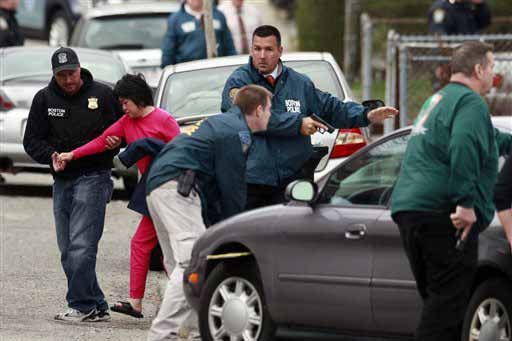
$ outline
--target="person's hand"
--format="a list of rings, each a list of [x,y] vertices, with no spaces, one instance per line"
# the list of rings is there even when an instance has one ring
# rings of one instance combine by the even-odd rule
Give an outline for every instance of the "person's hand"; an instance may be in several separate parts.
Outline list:
[[[51,155],[52,165],[52,166],[55,172],[59,172],[65,169],[66,163],[67,162],[61,161],[59,159],[59,154],[56,152],[55,152]]]
[[[383,106],[385,107],[380,107],[372,110],[368,112],[367,116],[369,121],[372,123],[382,123],[385,119],[394,117],[400,112],[395,108],[387,106]]]
[[[300,131],[301,134],[305,136],[313,135],[319,129],[327,130],[326,126],[316,121],[309,117],[306,117],[302,119],[302,123]]]
[[[60,153],[58,156],[58,161],[66,163],[73,160],[74,156],[73,152],[69,152],[65,153]]]
[[[475,212],[473,208],[466,208],[458,205],[455,212],[450,215],[450,218],[454,227],[459,230],[462,229],[463,231],[460,239],[463,240],[465,239],[471,227],[477,220]]]
[[[115,136],[107,136],[106,139],[106,143],[105,147],[110,150],[118,148],[121,144],[121,140],[119,137]]]

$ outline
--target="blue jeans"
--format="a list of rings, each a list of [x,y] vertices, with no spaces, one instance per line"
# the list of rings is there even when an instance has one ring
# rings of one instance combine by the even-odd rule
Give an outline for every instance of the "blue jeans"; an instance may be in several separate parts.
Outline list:
[[[61,253],[61,263],[67,278],[68,290],[66,297],[69,307],[84,312],[88,312],[95,308],[99,310],[107,309],[108,305],[98,283],[96,275],[96,257],[98,249],[98,244],[103,233],[106,205],[111,198],[113,187],[110,169],[92,172],[72,179],[64,179],[56,178],[53,187],[53,199],[58,247]]]

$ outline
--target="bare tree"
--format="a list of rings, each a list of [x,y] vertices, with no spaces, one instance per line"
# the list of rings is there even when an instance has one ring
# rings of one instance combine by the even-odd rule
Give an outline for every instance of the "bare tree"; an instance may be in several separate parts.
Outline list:
[[[204,23],[205,35],[207,50],[207,58],[213,58],[217,57],[216,39],[213,24],[213,9],[214,3],[213,5],[214,0],[204,0]]]

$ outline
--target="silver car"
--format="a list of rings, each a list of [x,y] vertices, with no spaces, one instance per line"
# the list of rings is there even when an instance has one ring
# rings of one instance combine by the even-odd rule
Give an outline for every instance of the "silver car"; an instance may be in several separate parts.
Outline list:
[[[0,164],[16,171],[49,171],[48,165],[39,164],[33,160],[25,153],[22,142],[30,107],[34,96],[39,90],[48,85],[52,75],[50,59],[55,49],[51,47],[14,47],[10,48],[0,49]],[[117,56],[109,52],[89,49],[77,48],[76,51],[79,56],[82,67],[89,69],[95,79],[112,86],[125,74],[129,72],[129,67]],[[127,182],[133,183],[133,173],[126,173]]]
[[[389,202],[391,192],[399,171],[411,130],[409,127],[391,133],[354,154],[329,173],[325,186],[318,191],[313,183],[303,181],[289,185],[290,203],[255,210],[235,216],[209,228],[194,246],[190,263],[184,275],[184,287],[188,300],[198,312],[202,341],[247,340],[262,341],[271,340],[277,326],[326,331],[342,334],[373,336],[411,337],[421,314],[421,302],[397,227],[390,217]],[[489,340],[484,335],[496,335],[493,339],[512,340],[512,256],[502,228],[496,218],[487,230],[480,236],[478,270],[474,282],[469,283],[472,293],[463,328],[463,340]],[[512,133],[512,121],[510,117],[493,118],[494,125],[507,132]]]
[[[74,30],[71,38],[70,45],[75,46],[116,51],[134,71],[142,73],[151,87],[156,88],[161,72],[161,53],[160,46],[167,28],[167,20],[170,14],[179,10],[179,1],[134,1],[120,4],[112,4],[100,5],[89,10],[82,16]]]
[[[202,60],[167,66],[162,75],[156,94],[156,105],[171,113],[181,126],[182,130],[193,129],[196,122],[208,116],[218,114],[221,106],[222,92],[227,79],[234,70],[248,62],[248,55],[243,55]],[[353,98],[349,87],[337,63],[330,53],[307,52],[283,54],[282,59],[284,64],[308,76],[318,88],[346,101]],[[328,154],[322,158],[316,169],[315,178],[319,179],[346,157],[367,144],[368,140],[368,134],[366,129],[341,129],[331,133],[317,133],[312,136],[312,144],[316,146],[328,146],[329,150]]]

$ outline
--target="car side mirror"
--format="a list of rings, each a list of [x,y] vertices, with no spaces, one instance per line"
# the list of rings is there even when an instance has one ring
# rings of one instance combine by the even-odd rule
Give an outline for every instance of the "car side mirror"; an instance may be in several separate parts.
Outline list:
[[[294,200],[292,201],[304,202],[309,204],[313,202],[317,195],[318,188],[316,184],[307,180],[296,180],[289,184],[286,189],[285,193],[285,197],[287,201]]]
[[[366,100],[361,103],[363,106],[369,109],[369,111],[373,110],[377,108],[385,106],[385,104],[382,100],[376,99],[372,99],[370,100]]]

